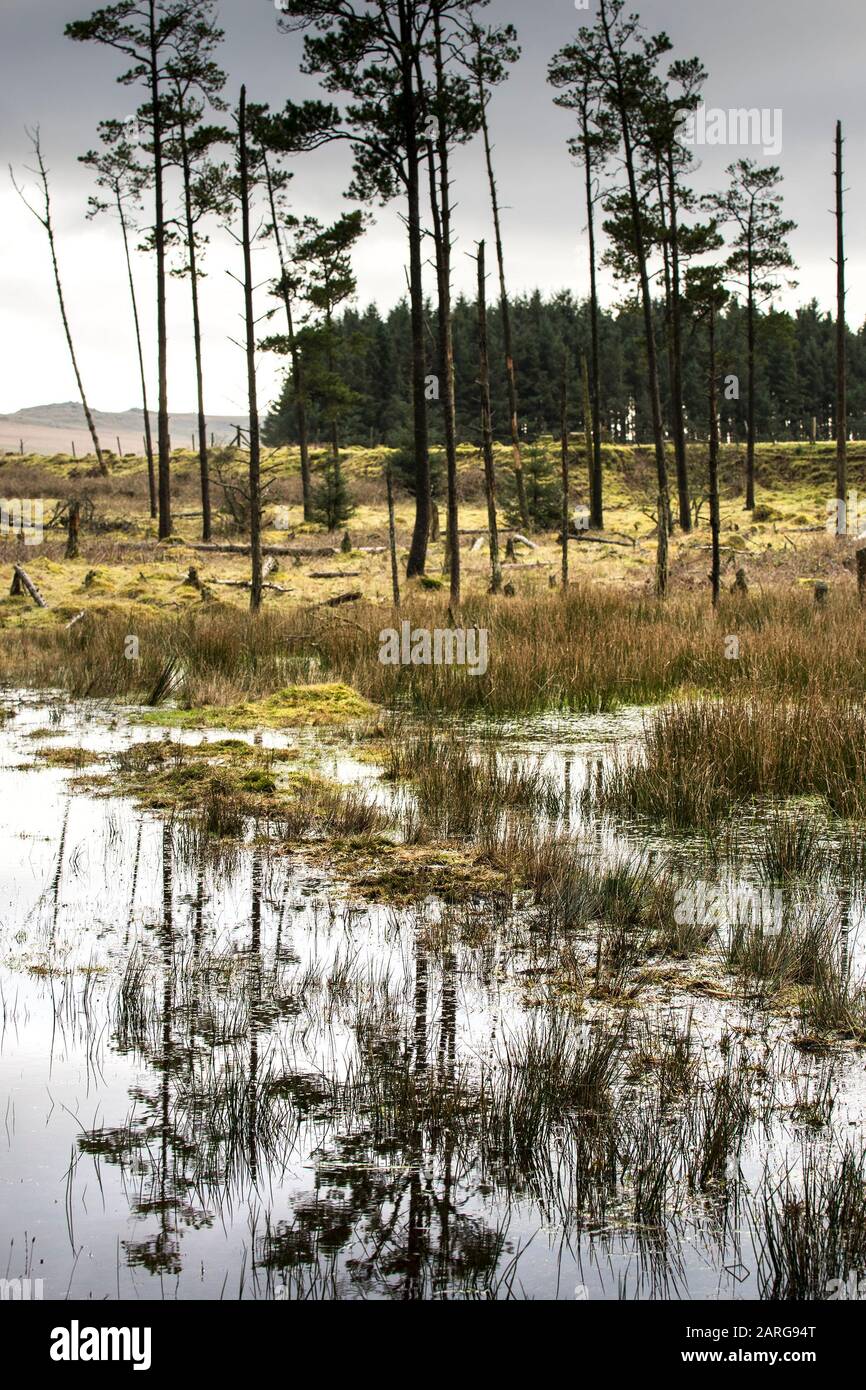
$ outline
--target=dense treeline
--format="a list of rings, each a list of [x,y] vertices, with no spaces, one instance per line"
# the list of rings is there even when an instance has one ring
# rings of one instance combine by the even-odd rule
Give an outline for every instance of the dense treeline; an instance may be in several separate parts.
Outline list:
[[[809,438],[814,418],[818,438],[832,438],[836,363],[835,322],[813,302],[792,313],[773,311],[759,316],[756,407],[759,439],[771,441]],[[355,396],[344,415],[345,441],[361,445],[402,445],[411,423],[409,310],[404,300],[383,316],[375,306],[345,312],[338,323],[343,377]],[[589,307],[566,291],[546,300],[539,292],[513,300],[512,309],[522,435],[529,441],[558,431],[561,364],[565,348],[576,365],[589,348]],[[603,432],[609,442],[647,442],[651,432],[642,319],[637,306],[600,314],[600,367]],[[465,443],[479,441],[476,305],[461,296],[453,305],[458,438]],[[734,300],[718,320],[719,371],[740,378],[739,399],[726,399],[723,385],[719,402],[721,437],[736,442],[745,438],[747,402],[745,384],[746,329],[744,308]],[[689,351],[689,324],[684,353],[684,395],[689,438],[707,438],[705,369],[700,351]],[[509,440],[507,385],[503,362],[501,315],[497,305],[489,310],[494,427],[498,441]],[[851,378],[848,427],[859,437],[866,428],[866,333],[847,333]],[[291,373],[264,427],[270,444],[298,443]],[[309,422],[314,439],[327,437],[326,410],[312,402]],[[431,401],[431,434],[441,443],[442,424],[435,400]],[[664,418],[669,421],[670,382],[662,369]],[[438,325],[435,307],[427,305],[431,339]],[[664,325],[661,305],[656,310],[660,334]],[[432,379],[430,392],[438,390],[438,379]],[[581,400],[575,379],[575,401]]]

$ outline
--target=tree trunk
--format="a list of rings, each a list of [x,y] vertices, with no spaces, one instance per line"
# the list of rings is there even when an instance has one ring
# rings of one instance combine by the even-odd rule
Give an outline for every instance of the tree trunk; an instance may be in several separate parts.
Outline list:
[[[313,521],[313,509],[311,475],[309,452],[305,376],[302,359],[295,335],[290,292],[287,281],[287,266],[279,227],[271,172],[267,152],[263,149],[263,166],[265,171],[274,236],[280,268],[282,293],[287,319],[287,333],[292,364],[292,377],[299,444],[304,522]]]
[[[621,127],[635,241],[635,254],[638,261],[646,342],[650,398],[658,485],[657,509],[658,513],[656,573],[656,592],[659,597],[666,595],[668,582],[668,534],[670,510],[667,469],[660,397],[657,354],[652,313],[652,302],[641,218],[641,200],[637,184],[633,145],[628,112],[626,91],[621,62],[610,33],[610,21],[602,4],[601,19],[608,49],[616,73],[616,107]]]
[[[592,167],[587,145],[588,131],[588,113],[585,106],[582,110],[582,128],[585,157],[585,176],[590,267],[591,370],[593,449],[593,470],[590,493],[591,526],[602,531],[604,525],[603,506],[603,483],[601,445],[599,318],[594,220],[594,204],[592,186]]]
[[[147,463],[150,518],[155,519],[157,515],[156,485],[152,434],[147,396],[146,375],[137,301],[126,220],[122,201],[118,193],[116,198],[123,238],[132,307],[141,384],[145,449]]]
[[[160,105],[157,32],[155,0],[148,0],[150,41],[150,70],[155,197],[155,217],[154,230],[156,257],[157,302],[158,396],[158,535],[160,540],[166,539],[172,534],[170,476],[170,446],[168,408],[166,278],[166,238],[164,208],[163,138]]]
[[[570,520],[570,477],[569,454],[568,401],[568,380],[570,365],[567,351],[563,361],[563,367],[560,398],[561,448],[561,520],[562,542],[562,580],[563,594],[567,589],[569,582],[569,542]]]
[[[842,154],[843,140],[841,122],[836,123],[836,161],[837,285],[836,362],[836,468],[837,534],[844,537],[848,529],[847,508],[847,359],[845,300],[846,296],[845,271],[843,165]]]
[[[35,214],[47,233],[57,296],[63,326],[71,361],[82,406],[100,472],[106,476],[109,470],[103,456],[94,421],[85,392],[72,337],[66,309],[55,244],[48,178],[42,155],[38,130],[33,141],[44,198],[44,215]]]
[[[750,235],[748,254],[747,325],[747,362],[748,384],[747,434],[746,485],[746,497],[745,510],[750,511],[755,509],[755,459],[756,425],[755,375],[756,309],[754,287],[754,278],[753,255]]]
[[[718,473],[719,451],[719,434],[717,400],[715,327],[715,307],[711,301],[709,313],[709,403],[710,425],[709,456],[710,516],[712,547],[712,567],[711,572],[712,602],[714,609],[718,606],[720,594],[720,514]]]
[[[201,327],[199,305],[197,260],[192,202],[191,171],[182,96],[178,91],[178,102],[187,244],[188,248],[192,306],[197,397],[197,421],[201,495],[202,505],[202,541],[210,541],[212,533],[208,450],[204,401]]]
[[[249,444],[249,511],[251,562],[251,611],[256,612],[261,608],[263,589],[261,522],[260,445],[255,356],[256,349],[251,246],[249,163],[248,158],[246,108],[246,86],[241,87],[239,122],[239,159],[244,267],[244,289],[246,332],[246,349],[250,421]]]
[[[81,505],[80,500],[74,499],[69,502],[67,517],[67,542],[65,552],[65,559],[77,559],[79,555],[79,536]]]
[[[407,567],[407,578],[423,575],[425,570],[430,521],[431,501],[426,391],[425,325],[424,321],[422,229],[420,211],[420,156],[416,121],[418,96],[415,86],[412,54],[413,34],[405,0],[398,0],[398,10],[401,50],[401,82],[405,121],[407,214],[410,260],[410,294],[412,357],[412,390],[414,434],[416,514]]]
[[[491,593],[499,594],[502,587],[502,575],[499,553],[491,403],[490,390],[486,300],[485,244],[482,240],[478,248],[478,294],[479,380],[481,399],[482,442],[488,519],[488,530],[491,570]]]
[[[511,314],[506,282],[499,202],[492,157],[486,110],[486,94],[480,64],[479,54],[478,90],[484,146],[494,225],[500,288],[500,298],[508,394],[510,428],[513,454],[513,466],[519,515],[524,529],[530,530],[530,521],[527,505],[520,444]]]
[[[389,529],[389,546],[391,566],[392,588],[393,600],[395,608],[399,608],[400,602],[400,595],[394,505],[393,492],[393,480],[391,463],[389,459],[385,466],[385,472]]]
[[[589,379],[586,355],[584,353],[581,358],[581,369],[583,400],[584,426],[586,455],[589,480],[590,492],[592,491],[594,466],[593,445],[593,436],[591,412]],[[590,515],[590,522],[592,525],[592,519]]]
[[[669,148],[667,157],[668,191],[668,221],[670,237],[670,277],[671,285],[670,308],[671,346],[671,412],[678,487],[679,519],[681,530],[687,534],[692,529],[684,414],[682,355],[682,330],[679,246],[675,175],[672,150]]]

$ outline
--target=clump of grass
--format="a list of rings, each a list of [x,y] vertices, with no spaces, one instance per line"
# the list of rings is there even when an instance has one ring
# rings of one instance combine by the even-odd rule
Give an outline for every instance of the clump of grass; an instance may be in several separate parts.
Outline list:
[[[818,876],[824,864],[823,842],[816,819],[808,814],[796,815],[776,811],[764,822],[758,860],[758,868],[764,880],[771,883],[779,883],[795,876]]]
[[[400,746],[392,745],[385,764],[385,777],[411,777],[417,823],[410,819],[412,836],[424,833],[467,838],[477,836],[502,816],[518,811],[553,818],[561,811],[561,794],[550,778],[537,766],[523,766],[515,761],[509,761],[490,750],[474,751],[463,743],[427,733]]]
[[[831,977],[836,965],[839,935],[836,914],[827,911],[820,903],[808,908],[800,906],[798,916],[794,917],[792,909],[785,913],[781,922],[741,915],[731,924],[724,951],[726,969],[743,976],[767,994],[776,994],[789,987],[811,987],[819,980]]]
[[[807,1032],[822,1035],[833,1035],[861,1043],[866,1042],[866,981],[851,979],[850,964],[837,943],[837,949],[819,962],[808,988],[802,995],[800,1004],[803,1027]]]
[[[778,799],[808,795],[821,797],[832,812],[846,816],[866,816],[866,705],[840,699],[831,701],[814,694],[802,700],[781,702],[753,698],[680,701],[653,714],[645,723],[642,747],[636,757],[615,760],[596,785],[595,798],[602,811],[659,820],[674,828],[713,827],[731,815],[732,809],[765,797]],[[781,824],[777,829],[776,852],[812,864],[817,851],[806,830],[796,834]]]

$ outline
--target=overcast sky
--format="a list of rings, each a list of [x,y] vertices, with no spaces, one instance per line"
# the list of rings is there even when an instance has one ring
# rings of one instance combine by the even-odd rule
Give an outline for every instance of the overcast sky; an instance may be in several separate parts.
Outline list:
[[[866,115],[862,75],[866,41],[866,7],[861,0],[657,0],[634,0],[648,29],[666,28],[681,56],[700,55],[710,73],[703,100],[709,109],[754,107],[783,112],[781,163],[788,214],[799,223],[792,240],[800,287],[781,298],[789,306],[815,297],[823,309],[832,309],[835,292],[832,151],[835,120],[845,122],[848,196],[849,322],[858,327],[866,316],[866,254],[860,234],[866,220]],[[39,123],[54,196],[58,250],[86,387],[93,406],[106,410],[129,408],[139,399],[121,242],[113,221],[84,219],[91,179],[76,157],[94,144],[98,119],[132,114],[139,100],[134,91],[115,84],[121,56],[94,45],[75,45],[63,37],[64,24],[91,12],[88,0],[3,0],[0,15],[2,168],[11,163],[22,178],[29,154],[24,128]],[[510,285],[515,292],[540,287],[545,293],[567,287],[583,297],[588,279],[580,181],[564,147],[571,130],[570,116],[554,107],[545,78],[549,58],[593,14],[569,0],[491,0],[489,18],[516,24],[524,55],[508,83],[495,94],[491,111]],[[42,232],[4,178],[0,192],[0,412],[76,397]],[[232,99],[245,79],[252,99],[278,105],[319,90],[298,72],[301,39],[278,33],[273,0],[222,0],[219,14],[227,36],[222,56]],[[216,414],[243,410],[243,362],[229,339],[241,336],[239,288],[225,272],[237,266],[237,252],[215,227],[203,290],[207,409]],[[375,222],[356,256],[360,304],[391,305],[405,289],[405,236],[395,208],[375,211]],[[476,142],[456,160],[455,288],[470,290],[473,267],[464,254],[491,232],[482,153]],[[332,147],[295,162],[294,210],[329,219],[347,207],[341,195],[349,180],[349,153]],[[170,408],[177,411],[193,409],[195,397],[187,282],[170,284]],[[762,157],[760,150],[718,147],[701,149],[700,191],[723,185],[726,165],[741,154]],[[152,345],[154,326],[152,268],[139,256],[137,272],[145,335]],[[273,358],[260,359],[262,397],[271,399],[280,370]],[[256,272],[264,282],[273,267],[261,252]],[[603,299],[614,303],[617,289],[606,280]]]

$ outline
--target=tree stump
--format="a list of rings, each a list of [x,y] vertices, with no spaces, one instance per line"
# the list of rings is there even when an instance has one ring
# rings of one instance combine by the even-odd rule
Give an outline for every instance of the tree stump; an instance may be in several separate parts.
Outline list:
[[[829,590],[828,585],[823,582],[817,582],[814,587],[814,595],[816,606],[820,608],[825,605]]]
[[[862,605],[866,599],[866,548],[859,548],[856,553],[857,580],[859,601]]]
[[[742,567],[736,570],[736,577],[731,589],[732,593],[744,595],[748,595],[748,584],[745,571]]]

